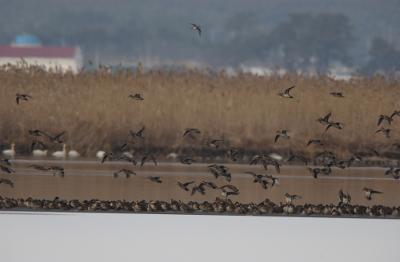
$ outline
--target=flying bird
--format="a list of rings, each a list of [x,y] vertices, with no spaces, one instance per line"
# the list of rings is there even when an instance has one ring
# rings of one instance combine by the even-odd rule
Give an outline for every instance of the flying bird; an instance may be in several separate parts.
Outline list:
[[[381,125],[382,122],[385,121],[390,125],[392,123],[393,119],[391,116],[384,115],[380,114],[382,115],[379,115],[377,124],[378,126]]]
[[[192,138],[190,139],[195,139],[196,137],[196,135],[200,135],[201,133],[202,132],[198,129],[194,128],[187,128],[184,130],[183,137],[189,136],[188,137]]]
[[[311,145],[312,144],[313,144],[317,145],[322,146],[324,145],[322,141],[323,140],[317,139],[310,139],[307,143],[307,147]]]
[[[284,138],[288,139],[291,137],[288,134],[288,130],[279,130],[278,132],[277,130],[277,135],[275,136],[274,143],[276,143],[277,142],[279,138]]]
[[[160,177],[158,176],[149,176],[148,179],[152,182],[158,183],[162,183],[162,181]]]
[[[332,114],[331,112],[329,113],[323,117],[318,118],[317,121],[322,124],[327,125],[330,123],[329,118],[330,118]]]
[[[291,195],[287,193],[285,193],[285,202],[288,204],[292,204],[293,201],[297,199],[301,199],[301,196],[297,195]]]
[[[331,92],[330,94],[335,97],[340,98],[344,98],[344,96],[342,92]]]
[[[382,194],[382,192],[374,190],[370,188],[365,188],[367,187],[363,188],[364,194],[365,194],[365,198],[368,200],[372,200],[372,196],[375,194]]]
[[[113,174],[114,178],[118,177],[121,174],[126,176],[126,178],[128,178],[132,175],[136,175],[136,173],[134,171],[127,169],[124,168],[118,171]]]
[[[193,31],[197,31],[199,35],[200,37],[202,32],[202,31],[200,26],[196,24],[192,23],[190,23],[191,27],[191,28]]]
[[[294,86],[292,86],[286,89],[282,92],[278,93],[278,95],[284,98],[292,98],[290,99],[294,98],[290,93],[290,91],[294,88],[296,87]]]
[[[344,193],[342,189],[340,189],[339,194],[339,205],[345,204],[344,205],[350,204],[351,200],[351,198],[350,194],[346,193]]]
[[[386,138],[390,138],[390,135],[391,129],[387,128],[383,128],[383,127],[379,129],[374,133],[376,134],[382,132],[385,136]]]
[[[144,100],[143,96],[141,94],[137,93],[133,95],[131,93],[128,97],[134,100],[136,100],[140,101]]]
[[[16,96],[16,103],[19,104],[20,100],[27,101],[33,97],[27,94],[23,94],[17,93]]]
[[[144,139],[144,137],[143,133],[145,129],[145,127],[144,125],[141,129],[135,132],[131,130],[130,131],[130,135],[133,136],[131,137],[135,139],[136,138]]]
[[[179,181],[178,180],[177,184],[182,190],[183,188],[183,190],[188,192],[189,190],[188,186],[194,183],[194,181],[191,181],[183,183]]]

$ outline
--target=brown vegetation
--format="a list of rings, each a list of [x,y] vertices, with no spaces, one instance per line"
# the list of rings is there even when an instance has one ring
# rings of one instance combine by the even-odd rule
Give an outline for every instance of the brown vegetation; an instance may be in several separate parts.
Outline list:
[[[326,77],[307,77],[296,75],[261,77],[246,74],[230,77],[223,73],[199,72],[195,71],[175,72],[152,71],[148,72],[132,72],[121,70],[113,74],[104,69],[93,72],[84,72],[77,75],[45,72],[37,68],[0,70],[0,137],[3,146],[15,142],[18,148],[27,152],[32,139],[28,134],[28,129],[39,129],[54,133],[67,130],[66,140],[68,145],[86,155],[92,156],[95,151],[101,149],[109,150],[121,144],[128,138],[129,130],[137,130],[145,126],[145,142],[139,146],[175,149],[188,146],[203,147],[206,139],[213,138],[222,138],[228,140],[230,146],[258,150],[286,152],[290,149],[295,151],[314,152],[317,146],[305,147],[309,138],[321,138],[326,142],[325,148],[343,155],[369,146],[387,150],[400,136],[399,119],[395,119],[391,126],[393,130],[390,139],[385,138],[383,134],[376,134],[378,115],[391,113],[399,108],[400,82],[377,77],[369,79],[355,79],[348,82],[336,81]],[[315,120],[329,112],[332,112],[332,119],[344,123],[344,130],[331,129],[324,134],[324,127]],[[199,128],[202,132],[201,137],[194,142],[182,137],[183,130],[189,127]],[[281,140],[274,144],[275,131],[288,128],[291,139]],[[295,99],[285,99],[276,94],[291,85],[297,85],[291,92]],[[16,93],[29,93],[33,98],[17,105],[15,101]],[[136,101],[127,96],[141,92],[145,101]],[[328,93],[338,91],[343,92],[346,98],[335,98]]]

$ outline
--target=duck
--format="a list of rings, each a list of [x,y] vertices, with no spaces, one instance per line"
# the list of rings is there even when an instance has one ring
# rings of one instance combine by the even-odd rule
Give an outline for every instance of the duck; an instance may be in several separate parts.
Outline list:
[[[196,24],[192,23],[190,23],[191,27],[191,29],[194,31],[198,31],[196,32],[200,35],[198,36],[201,36],[202,31],[200,26]]]
[[[9,157],[14,157],[16,153],[15,148],[15,143],[11,143],[11,148],[9,149],[4,150],[3,149],[2,154]]]
[[[290,93],[290,92],[294,87],[295,89],[295,85],[293,86],[292,86],[288,88],[283,91],[278,93],[278,95],[284,98],[289,98],[293,99],[294,98]]]
[[[52,153],[52,156],[56,158],[66,158],[67,155],[66,144],[63,144],[63,150],[61,151],[56,151]]]

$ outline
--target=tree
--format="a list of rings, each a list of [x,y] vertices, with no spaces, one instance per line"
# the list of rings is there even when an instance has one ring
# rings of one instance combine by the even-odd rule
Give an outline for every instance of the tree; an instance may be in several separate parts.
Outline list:
[[[270,34],[269,49],[271,53],[275,54],[277,53],[281,63],[285,68],[291,71],[315,69],[318,73],[326,73],[332,63],[337,62],[347,65],[351,65],[351,58],[348,52],[354,41],[352,30],[348,17],[342,14],[333,14],[323,13],[318,15],[304,14],[294,14],[290,15],[289,21],[283,22],[276,27]]]
[[[400,50],[397,50],[394,45],[390,43],[379,37],[375,37],[372,41],[369,51],[369,60],[367,64],[363,67],[362,72],[368,74],[372,74],[377,72],[384,73],[389,73],[394,72],[400,70]]]

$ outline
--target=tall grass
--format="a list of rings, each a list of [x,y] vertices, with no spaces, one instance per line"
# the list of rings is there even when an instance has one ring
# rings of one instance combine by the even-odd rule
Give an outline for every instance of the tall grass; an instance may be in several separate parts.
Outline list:
[[[100,149],[111,150],[128,138],[129,130],[136,130],[145,125],[145,143],[137,142],[138,147],[175,149],[190,146],[202,148],[206,139],[213,138],[224,138],[232,146],[254,150],[296,151],[313,152],[318,148],[314,146],[306,147],[306,142],[311,138],[322,138],[325,142],[325,148],[343,155],[362,149],[368,146],[386,150],[390,150],[390,145],[400,138],[399,128],[400,118],[396,119],[392,125],[392,138],[388,139],[381,134],[376,134],[378,114],[391,114],[393,110],[400,109],[400,82],[379,77],[352,80],[348,82],[332,80],[326,77],[307,77],[296,75],[261,77],[245,74],[230,77],[222,73],[192,71],[176,72],[153,71],[147,72],[131,72],[122,70],[110,74],[105,69],[92,72],[83,72],[76,75],[42,71],[37,68],[32,67],[24,69],[10,68],[0,70],[0,133],[1,143],[4,147],[14,141],[20,150],[28,150],[31,140],[28,129],[39,129],[52,133],[67,131],[66,140],[68,145],[86,155],[93,155],[93,152]],[[324,127],[315,120],[332,111],[332,119],[343,122],[344,130],[331,129],[324,134]],[[199,128],[202,132],[201,137],[195,141],[182,138],[183,130],[188,127]],[[292,139],[280,141],[274,145],[275,132],[281,129],[288,129]],[[276,93],[292,85],[297,85],[292,92],[296,99],[286,99],[279,97]],[[16,92],[30,94],[34,99],[16,104],[15,97]],[[127,96],[136,93],[141,93],[145,101],[134,101]],[[344,92],[345,98],[335,98],[328,93],[338,91]]]

